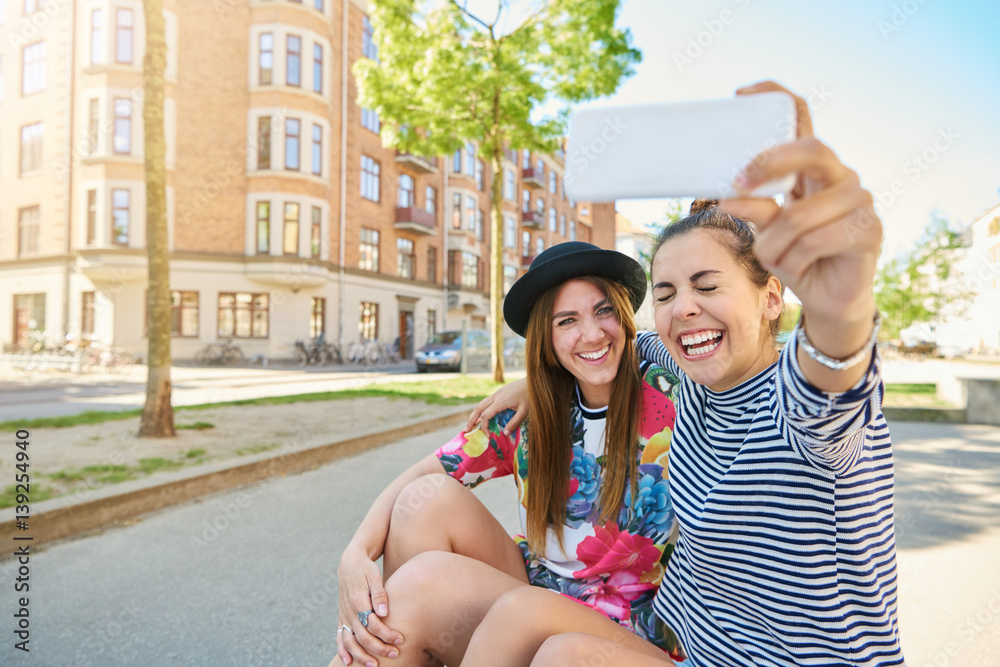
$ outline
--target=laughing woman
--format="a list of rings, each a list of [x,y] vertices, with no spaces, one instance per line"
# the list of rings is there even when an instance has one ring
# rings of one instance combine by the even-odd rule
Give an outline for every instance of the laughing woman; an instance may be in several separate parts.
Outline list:
[[[403,473],[378,498],[343,554],[340,566],[338,653],[344,664],[459,664],[475,628],[499,596],[518,588],[571,607],[569,614],[580,631],[607,638],[629,652],[660,664],[671,662],[668,653],[678,649],[675,636],[655,615],[652,604],[673,546],[668,542],[675,524],[666,489],[665,466],[676,412],[670,394],[677,381],[660,367],[637,360],[633,314],[647,292],[643,268],[628,256],[583,242],[558,244],[540,254],[510,290],[504,302],[504,317],[513,331],[525,336],[531,421],[509,436],[503,432],[514,412],[498,413],[483,429],[462,434]],[[523,535],[513,539],[467,488],[509,474],[516,481]],[[375,561],[382,556],[385,586]],[[540,617],[534,626],[541,631],[549,619]]]
[[[654,251],[651,269],[656,333],[639,334],[639,353],[681,377],[679,408],[670,459],[669,492],[679,520],[680,535],[655,603],[656,612],[677,632],[692,667],[742,667],[748,665],[845,665],[875,667],[904,664],[897,625],[892,451],[888,427],[881,410],[882,381],[875,343],[879,320],[871,292],[882,232],[868,192],[828,147],[813,138],[806,103],[797,98],[800,138],[754,161],[735,181],[741,192],[794,173],[799,185],[782,207],[772,200],[744,198],[721,203],[697,201],[690,216],[667,227]],[[522,598],[516,610],[506,600],[526,597],[516,590],[499,599],[471,641],[465,665],[498,665],[489,654],[532,631],[532,609]],[[576,665],[581,655],[616,652],[616,645],[563,622],[563,635],[528,639],[536,665]],[[782,307],[782,283],[802,301],[802,316],[790,342],[779,353],[774,338]],[[480,404],[485,413],[524,401],[509,395]],[[785,90],[769,82],[740,92]]]

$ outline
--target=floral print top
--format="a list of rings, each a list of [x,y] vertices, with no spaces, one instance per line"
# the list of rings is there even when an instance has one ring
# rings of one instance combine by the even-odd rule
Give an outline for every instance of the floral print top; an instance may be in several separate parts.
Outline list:
[[[563,534],[564,550],[550,527],[545,553],[529,553],[525,538],[516,536],[524,554],[530,582],[572,596],[668,651],[676,650],[676,638],[652,612],[652,600],[663,576],[673,545],[668,543],[676,521],[668,493],[667,462],[675,416],[676,378],[660,366],[644,364],[637,469],[639,477],[634,500],[630,483],[616,520],[599,525],[599,493],[604,473],[604,435],[607,409],[590,410],[582,405],[578,392],[571,406],[571,473]],[[527,444],[529,429],[526,421],[513,436],[506,436],[502,429],[514,414],[510,409],[491,419],[488,432],[478,430],[460,434],[435,452],[447,473],[470,488],[490,479],[513,475],[519,491],[521,530],[526,531],[526,491],[530,478]]]

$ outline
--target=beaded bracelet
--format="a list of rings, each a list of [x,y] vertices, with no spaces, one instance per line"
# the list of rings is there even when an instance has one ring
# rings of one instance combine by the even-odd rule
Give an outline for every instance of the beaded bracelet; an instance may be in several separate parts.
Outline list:
[[[800,317],[799,321],[796,326],[796,337],[798,343],[811,359],[830,369],[837,371],[845,370],[854,366],[865,360],[875,344],[881,323],[880,313],[876,311],[873,323],[873,330],[870,337],[861,350],[845,359],[840,360],[829,357],[815,348],[807,338],[804,328],[804,315]]]

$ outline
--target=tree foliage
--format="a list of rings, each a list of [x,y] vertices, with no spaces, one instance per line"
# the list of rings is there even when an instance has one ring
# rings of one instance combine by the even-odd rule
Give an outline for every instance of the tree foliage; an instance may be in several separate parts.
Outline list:
[[[621,0],[552,0],[531,4],[528,12],[508,30],[513,18],[509,0],[498,0],[494,17],[481,17],[456,0],[369,0],[368,5],[379,59],[361,59],[353,68],[359,84],[358,104],[378,112],[382,120],[382,137],[384,145],[426,157],[452,154],[468,141],[476,141],[484,158],[492,163],[491,266],[492,360],[495,380],[503,382],[501,299],[503,295],[501,187],[503,151],[509,148],[553,152],[564,133],[569,104],[613,93],[642,56],[630,44],[630,32],[614,27]],[[536,119],[538,110],[553,101],[563,105],[552,117]]]
[[[964,252],[961,232],[953,230],[947,220],[934,216],[926,228],[923,235],[911,251],[886,263],[878,272],[875,279],[875,299],[883,318],[882,336],[889,339],[898,339],[901,331],[916,323],[940,323],[949,315],[961,314],[974,296],[956,269],[956,263]]]

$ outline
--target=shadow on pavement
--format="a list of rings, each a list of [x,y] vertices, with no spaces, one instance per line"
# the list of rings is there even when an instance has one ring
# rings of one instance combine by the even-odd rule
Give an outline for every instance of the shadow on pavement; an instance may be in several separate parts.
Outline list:
[[[1000,428],[985,426],[961,426],[913,423],[892,423],[889,428],[892,434],[895,460],[895,525],[897,546],[901,549],[917,549],[938,546],[970,538],[1000,525]]]

